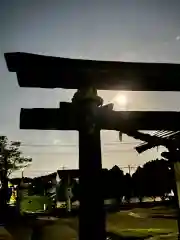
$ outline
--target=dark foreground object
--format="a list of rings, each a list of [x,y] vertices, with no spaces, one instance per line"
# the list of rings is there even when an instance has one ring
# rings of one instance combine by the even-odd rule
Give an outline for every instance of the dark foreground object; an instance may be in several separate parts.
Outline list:
[[[5,56],[9,71],[16,72],[19,85],[23,87],[57,88],[78,89],[73,98],[71,104],[73,107],[71,112],[67,106],[70,103],[66,103],[64,109],[67,114],[62,116],[63,121],[58,121],[61,119],[59,111],[53,110],[53,118],[50,113],[51,119],[44,118],[39,127],[35,122],[27,128],[54,130],[79,130],[79,142],[80,198],[79,221],[79,240],[105,240],[106,236],[105,231],[105,222],[103,196],[101,189],[101,172],[102,168],[101,163],[101,154],[100,133],[101,129],[114,130],[122,132],[137,139],[149,139],[150,137],[137,131],[142,129],[142,123],[136,126],[129,120],[130,116],[129,114],[122,118],[122,113],[117,113],[108,108],[103,109],[103,100],[97,94],[97,89],[108,90],[159,91],[180,91],[180,64],[136,63],[110,62],[70,59],[42,56],[33,54],[21,53],[7,53]],[[177,113],[167,114],[171,116],[171,121],[162,126],[162,120],[160,125],[157,124],[157,117],[150,128],[146,126],[143,130],[150,130],[171,128],[177,124],[172,124],[172,119],[177,118]],[[41,235],[41,230],[35,227],[36,236]],[[42,127],[42,122],[46,119],[46,125]],[[21,119],[23,122],[23,115],[26,115],[21,113]],[[54,122],[55,118],[59,124]],[[64,107],[60,106],[60,111]]]
[[[79,89],[83,86],[93,86],[97,89],[108,90],[120,90],[143,91],[180,91],[180,64],[156,63],[119,62],[72,59],[39,55],[26,53],[14,52],[16,53],[5,53],[5,57],[8,69],[12,72],[17,72],[18,83],[22,87],[60,88],[73,89]]]
[[[127,237],[116,234],[109,232],[107,232],[107,235],[106,240],[142,240],[149,239],[149,238],[153,236],[151,235],[149,235],[145,237],[134,237],[136,236]]]

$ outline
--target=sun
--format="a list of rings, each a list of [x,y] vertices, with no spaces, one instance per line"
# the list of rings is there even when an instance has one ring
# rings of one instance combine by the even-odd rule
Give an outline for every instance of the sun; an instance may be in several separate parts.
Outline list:
[[[119,95],[118,97],[117,95],[116,101],[118,104],[123,106],[127,104],[127,97],[124,95]]]
[[[115,97],[114,101],[120,106],[125,107],[127,104],[128,100],[126,95],[124,94],[119,94]]]

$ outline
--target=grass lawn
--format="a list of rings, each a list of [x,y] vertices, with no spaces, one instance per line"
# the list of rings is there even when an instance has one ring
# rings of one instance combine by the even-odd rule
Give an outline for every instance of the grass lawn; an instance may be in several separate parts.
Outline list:
[[[24,197],[23,200],[21,200],[20,206],[22,214],[24,212],[29,212],[44,211],[44,207],[49,207],[49,211],[52,207],[51,201],[48,197],[44,196],[34,196],[36,195],[32,196]]]
[[[117,235],[119,236],[128,237],[141,237],[145,238],[154,236],[155,237],[162,235],[164,236],[168,234],[175,235],[176,235],[177,231],[177,225],[176,220],[172,219],[162,219],[147,217],[134,217],[130,215],[128,215],[128,211],[124,213],[117,213],[111,214],[107,216],[107,231]],[[136,213],[138,212],[136,209]],[[177,235],[176,238],[174,239],[177,239]]]
[[[173,209],[161,208],[141,209],[141,208],[132,209],[127,211],[123,211],[115,213],[111,213],[107,214],[107,232],[113,237],[117,240],[124,239],[138,239],[159,240],[164,238],[173,240],[177,239],[177,222],[175,219],[157,218],[152,218],[153,213],[163,215],[169,213],[173,214]],[[40,221],[38,223],[41,227],[39,233],[41,236],[38,240],[55,240],[59,239],[66,240],[70,240],[77,239],[78,235],[77,231],[78,229],[78,221],[77,216],[73,218],[63,218],[47,223]],[[26,235],[22,236],[22,227],[25,235],[30,234],[31,231],[29,227],[23,228],[23,226],[18,229],[16,226],[14,229],[14,240],[26,240],[25,236]],[[16,233],[19,231],[19,234]],[[135,215],[131,214],[134,213]]]

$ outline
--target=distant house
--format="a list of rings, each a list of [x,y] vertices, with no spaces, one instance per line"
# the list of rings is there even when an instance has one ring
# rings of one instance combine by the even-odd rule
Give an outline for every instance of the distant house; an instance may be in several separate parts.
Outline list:
[[[13,178],[8,180],[10,181],[9,182],[13,185],[19,185],[21,183],[22,179],[23,178]],[[24,177],[23,180],[24,183],[32,183],[33,179],[31,178]]]

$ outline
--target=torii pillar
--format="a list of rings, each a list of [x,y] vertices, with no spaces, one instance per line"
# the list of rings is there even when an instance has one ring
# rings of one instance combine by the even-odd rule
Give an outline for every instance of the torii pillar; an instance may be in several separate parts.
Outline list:
[[[96,119],[96,113],[99,106],[102,106],[102,99],[97,95],[97,91],[93,88],[88,88],[76,92],[73,99],[72,98],[72,103],[78,113],[78,118],[80,122],[79,127],[79,172],[80,200],[79,223],[79,240],[88,239],[95,239],[99,240],[100,239],[104,240],[106,238],[105,227],[105,223],[104,202],[101,183],[102,170],[101,153],[100,126],[98,126]],[[77,103],[77,109],[75,106]],[[91,227],[91,230],[88,228]]]

